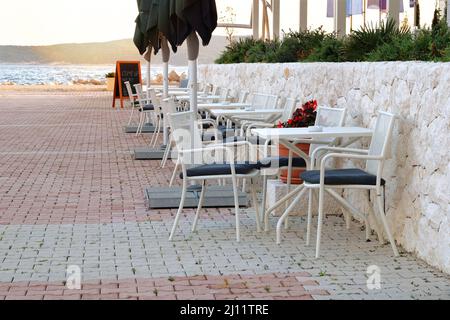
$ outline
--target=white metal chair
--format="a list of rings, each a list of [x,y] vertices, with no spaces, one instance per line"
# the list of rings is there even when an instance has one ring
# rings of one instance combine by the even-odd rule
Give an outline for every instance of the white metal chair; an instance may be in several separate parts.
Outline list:
[[[128,123],[128,125],[131,125],[134,112],[135,109],[139,107],[138,97],[137,93],[133,93],[133,91],[131,85],[129,81],[124,82],[127,92],[130,99],[129,100],[130,110],[131,108],[130,117]],[[143,103],[147,104],[150,102],[146,101]]]
[[[280,106],[279,101],[280,103],[280,96],[267,94],[255,93],[252,98],[252,108],[259,109],[278,109]],[[278,115],[274,115],[272,116],[259,116],[245,117],[247,116],[232,117],[233,122],[237,123],[240,127],[245,121],[258,121],[273,122],[281,117]]]
[[[172,96],[169,100],[161,102],[161,106],[163,117],[163,126],[167,128],[167,130],[171,131],[170,123],[169,118],[169,114],[173,114],[177,113],[183,107],[176,102],[176,98]],[[164,154],[163,158],[161,162],[161,168],[164,168],[166,164],[170,154],[174,146],[174,141],[173,141],[171,133],[169,133],[169,138]],[[173,176],[170,183],[170,187],[173,184],[174,176]],[[174,171],[174,175],[177,168],[177,166]]]
[[[320,161],[320,170],[312,170],[304,172],[301,177],[304,181],[303,188],[290,206],[290,207],[296,204],[306,190],[319,190],[318,220],[316,246],[316,258],[320,256],[320,251],[324,204],[324,196],[326,192],[334,198],[340,205],[365,221],[366,229],[366,240],[370,235],[370,225],[368,215],[374,215],[375,227],[380,243],[384,242],[383,236],[378,226],[377,219],[374,214],[374,210],[370,209],[368,214],[362,213],[358,210],[333,189],[345,189],[368,190],[370,199],[370,191],[376,191],[376,199],[375,204],[378,214],[395,256],[398,256],[398,250],[386,219],[383,202],[383,188],[386,182],[382,177],[382,173],[384,162],[387,158],[388,154],[388,146],[391,139],[395,118],[394,114],[383,112],[379,112],[370,146],[368,150],[349,148],[327,147],[320,147],[315,150],[312,155],[313,169],[315,166],[315,161]],[[326,163],[331,159],[337,158],[344,159],[366,160],[365,170],[357,168],[334,169],[330,170],[326,169]],[[307,238],[307,245],[309,243],[312,215],[312,205],[310,196],[308,207]],[[324,151],[328,152],[324,155],[320,153]]]
[[[182,105],[177,103],[176,98],[173,97],[167,101],[162,103],[162,111],[164,119],[164,124],[171,133],[174,129],[171,126],[171,122],[168,120],[170,115],[176,113],[185,111]],[[208,127],[213,129],[213,133],[208,136],[204,134],[204,129],[201,130],[202,134],[202,143],[205,144],[218,143],[219,139],[219,131],[217,130],[215,121],[208,119],[202,119],[200,115],[197,115],[197,121],[199,125],[205,125]],[[161,164],[162,169],[167,162],[168,158],[172,151],[175,146],[174,142],[172,132],[169,137],[169,141],[164,154]],[[180,159],[178,158],[175,165],[170,181],[169,186],[172,186],[175,180],[177,172],[181,165]],[[214,137],[214,140],[211,138]]]
[[[192,229],[192,232],[196,230],[199,216],[204,200],[207,180],[231,179],[233,188],[235,207],[236,231],[236,240],[240,242],[239,210],[238,187],[237,180],[240,178],[247,178],[251,180],[251,188],[252,202],[255,207],[257,231],[260,231],[259,212],[256,195],[256,187],[253,180],[259,175],[257,164],[253,164],[246,162],[236,164],[234,146],[244,146],[248,143],[244,142],[231,145],[222,144],[218,145],[203,146],[201,135],[201,130],[197,121],[197,116],[192,112],[182,112],[168,115],[173,130],[172,134],[174,139],[182,168],[183,185],[181,199],[180,203],[170,235],[169,240],[173,239],[183,209],[189,182],[193,181],[197,182],[200,181],[202,185],[202,189]]]
[[[137,99],[139,106],[140,117],[138,126],[136,131],[136,135],[138,135],[142,134],[143,127],[145,123],[150,121],[151,120],[156,120],[154,119],[155,111],[155,107],[153,104],[149,103],[149,101],[145,96],[144,92],[143,92],[141,84],[136,84],[135,87],[136,93],[138,98]]]
[[[163,118],[164,116],[162,110],[162,102],[163,102],[161,98],[157,96],[156,91],[151,89],[149,92],[150,96],[151,99],[155,109],[155,127],[152,138],[150,144],[153,147],[155,147],[157,143],[158,139],[162,132],[163,126]]]
[[[275,125],[275,121],[269,121],[271,122],[263,121],[258,121],[252,120],[254,121],[246,121],[241,124],[241,136],[246,136],[244,135],[251,136],[251,129],[260,128],[271,128]],[[298,98],[288,98],[284,99],[283,108],[283,113],[278,120],[284,122],[288,120],[292,115],[296,107],[298,102]]]

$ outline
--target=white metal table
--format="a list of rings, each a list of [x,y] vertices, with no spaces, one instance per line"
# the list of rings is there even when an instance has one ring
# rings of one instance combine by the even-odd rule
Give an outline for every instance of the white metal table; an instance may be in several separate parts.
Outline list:
[[[169,90],[168,92],[168,96],[176,96],[174,97],[181,96],[186,96],[188,92],[186,91],[177,91]],[[156,94],[158,95],[156,96],[160,97],[163,96],[163,93],[161,92]]]
[[[228,109],[226,110],[232,109],[230,110],[237,109],[244,109],[252,106],[251,105],[250,103],[230,103],[232,102],[226,103],[220,102],[218,103],[204,103],[198,104],[198,110],[203,110],[207,111],[219,109]]]
[[[239,122],[241,120],[245,120],[257,118],[264,117],[266,121],[270,121],[268,119],[278,118],[285,112],[281,109],[255,109],[251,110],[241,109],[217,109],[215,110],[211,110],[211,113],[217,117],[217,123],[219,124],[221,117],[231,121],[235,121]]]
[[[323,130],[319,132],[314,132],[307,128],[271,128],[253,129],[251,130],[252,134],[256,135],[265,140],[275,142],[283,145],[291,151],[299,155],[306,160],[309,169],[310,158],[307,154],[295,146],[296,141],[310,139],[312,143],[322,143],[326,139],[346,138],[350,139],[339,147],[345,147],[364,137],[371,137],[373,132],[371,129],[359,127],[323,127]]]
[[[198,95],[197,98],[198,101],[202,101],[215,100],[221,99],[222,97],[218,95],[205,95],[207,96],[202,95]],[[184,95],[176,96],[176,99],[180,101],[189,101],[191,96],[185,93]],[[170,98],[167,98],[162,101],[169,101]]]

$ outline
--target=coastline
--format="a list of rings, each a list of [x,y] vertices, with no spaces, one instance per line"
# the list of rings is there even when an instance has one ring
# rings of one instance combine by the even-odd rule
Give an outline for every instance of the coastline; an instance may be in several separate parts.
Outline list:
[[[105,85],[0,85],[0,92],[49,92],[47,93],[56,92],[108,92]]]

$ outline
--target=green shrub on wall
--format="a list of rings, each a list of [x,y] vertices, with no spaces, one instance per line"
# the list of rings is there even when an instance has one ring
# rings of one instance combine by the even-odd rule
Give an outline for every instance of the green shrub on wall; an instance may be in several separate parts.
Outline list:
[[[437,10],[431,28],[423,28],[414,32],[405,27],[397,28],[395,22],[389,19],[377,26],[367,25],[343,38],[339,38],[333,33],[326,33],[322,28],[300,32],[289,31],[282,40],[265,41],[248,38],[238,40],[229,45],[216,61],[216,64],[269,62],[274,63],[301,62],[334,62],[357,61],[407,61],[411,60],[432,61],[450,61],[450,31],[445,19],[440,16]]]

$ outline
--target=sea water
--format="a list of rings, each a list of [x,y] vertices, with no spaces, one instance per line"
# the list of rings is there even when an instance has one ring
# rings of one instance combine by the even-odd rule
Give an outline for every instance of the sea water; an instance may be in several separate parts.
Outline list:
[[[115,71],[115,65],[63,65],[41,64],[0,64],[0,85],[63,85],[86,84],[101,84],[105,83],[105,74]],[[151,69],[151,77],[155,78],[158,74],[162,73],[162,67],[154,65]],[[173,70],[180,74],[187,71],[187,67],[174,67],[170,66],[169,71]],[[144,81],[146,81],[146,67],[144,63],[142,67],[142,76]]]

